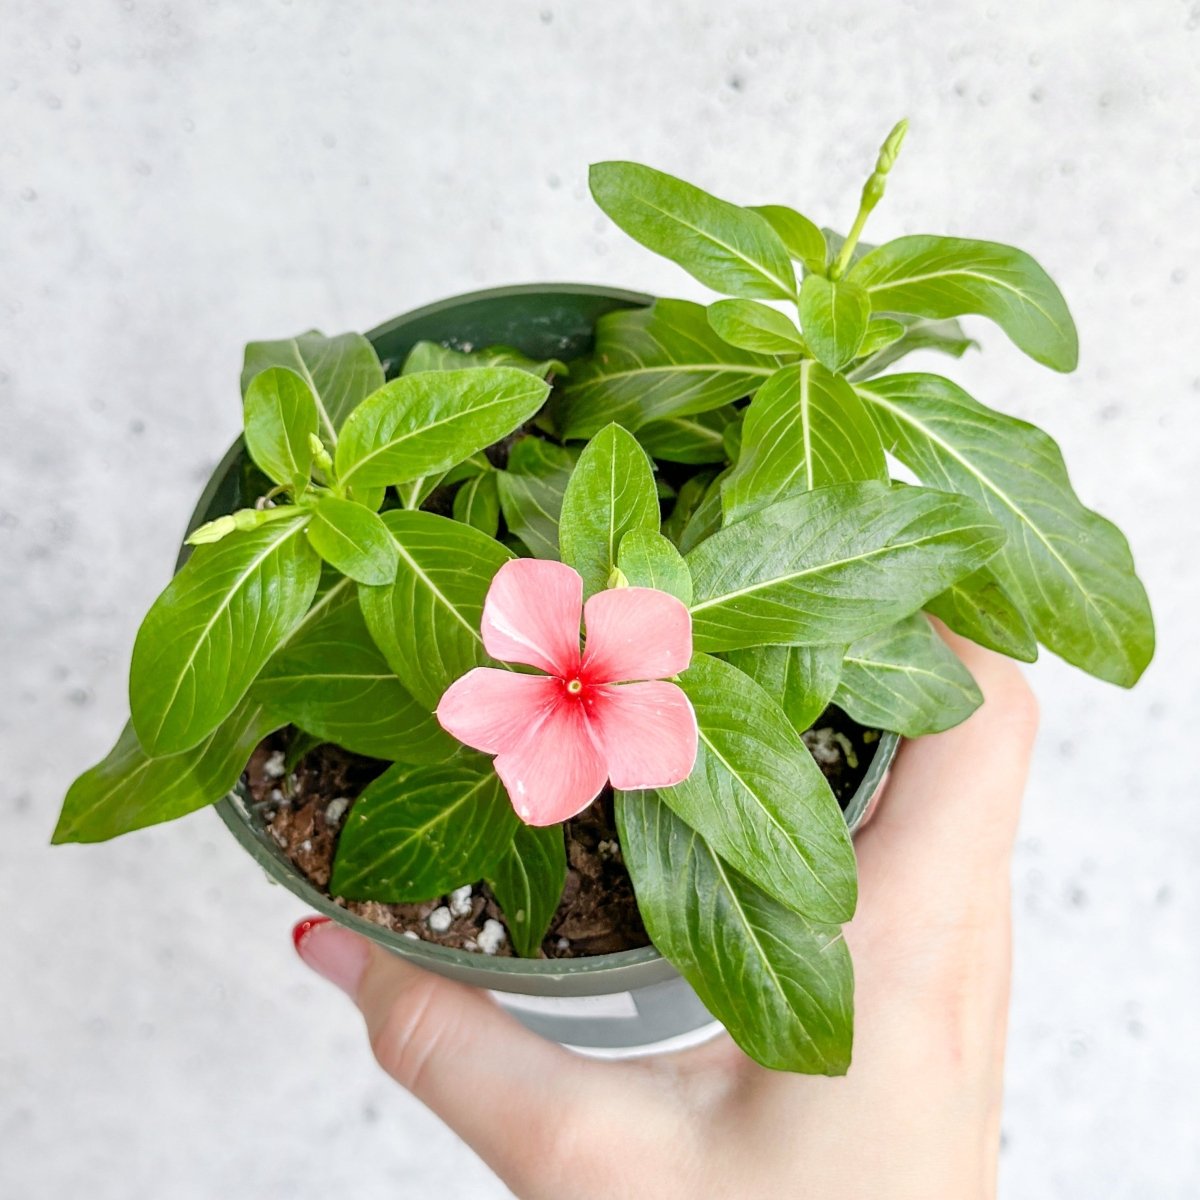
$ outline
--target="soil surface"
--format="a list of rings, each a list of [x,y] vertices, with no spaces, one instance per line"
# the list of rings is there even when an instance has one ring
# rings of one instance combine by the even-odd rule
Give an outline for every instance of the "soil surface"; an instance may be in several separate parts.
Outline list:
[[[253,754],[243,779],[270,834],[293,864],[319,889],[327,894],[338,836],[352,802],[389,764],[351,754],[329,743],[309,748],[294,731],[284,730],[266,739]],[[636,948],[649,944],[617,840],[611,791],[607,789],[595,803],[564,826],[569,869],[562,899],[540,951],[547,958],[583,957]],[[450,947],[510,957],[514,953],[504,927],[504,915],[487,885],[481,882],[446,896],[414,904],[387,904],[332,898],[340,905],[366,919],[408,936]],[[871,761],[878,734],[862,728],[832,707],[803,738],[844,808]]]

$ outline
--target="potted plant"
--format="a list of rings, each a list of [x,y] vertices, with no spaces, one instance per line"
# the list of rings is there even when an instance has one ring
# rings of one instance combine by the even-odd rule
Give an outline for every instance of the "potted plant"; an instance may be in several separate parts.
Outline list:
[[[591,168],[592,195],[619,227],[727,297],[708,305],[563,284],[504,289],[436,304],[371,332],[251,343],[243,370],[244,430],[199,503],[179,570],[141,624],[130,670],[131,720],[111,753],[70,787],[54,841],[98,841],[213,804],[266,870],[312,905],[430,968],[516,996],[526,1021],[572,1043],[624,1045],[682,1033],[716,1017],[751,1057],[772,1068],[838,1074],[851,1060],[853,972],[840,931],[856,907],[853,829],[880,783],[897,740],[946,729],[980,704],[979,690],[921,613],[996,651],[1031,662],[1040,644],[1099,678],[1131,687],[1153,655],[1153,619],[1123,535],[1076,499],[1054,441],[1033,426],[990,409],[938,374],[885,371],[916,348],[960,356],[972,345],[956,318],[990,317],[1030,358],[1061,372],[1076,366],[1076,331],[1059,290],[1029,255],[994,243],[920,234],[868,248],[859,238],[905,136],[903,122],[888,136],[845,239],[783,205],[742,208],[647,167],[611,161]],[[917,482],[894,480],[895,461]]]

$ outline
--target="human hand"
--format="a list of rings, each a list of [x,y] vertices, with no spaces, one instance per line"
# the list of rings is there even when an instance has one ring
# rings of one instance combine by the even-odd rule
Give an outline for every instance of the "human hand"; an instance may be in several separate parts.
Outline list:
[[[860,874],[859,911],[847,930],[857,976],[854,1058],[847,1077],[832,1079],[772,1072],[751,1061],[725,1036],[683,1053],[618,1062],[585,1059],[524,1029],[485,993],[425,972],[332,923],[298,926],[297,947],[305,963],[352,995],[363,1014],[374,1053],[385,1070],[450,1125],[519,1196],[531,1198],[754,1197],[788,1194],[844,1200],[968,1200],[995,1195],[1010,968],[1010,871],[1012,847],[1037,721],[1033,696],[1013,663],[946,633],[985,694],[985,703],[967,722],[951,731],[904,745],[888,780],[885,798],[856,840]]]

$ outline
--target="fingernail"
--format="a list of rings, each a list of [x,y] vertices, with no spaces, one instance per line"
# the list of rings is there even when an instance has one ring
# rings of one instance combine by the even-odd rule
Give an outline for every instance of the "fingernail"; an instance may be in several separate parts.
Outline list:
[[[292,932],[295,947],[300,957],[309,967],[353,998],[356,994],[369,957],[369,945],[363,938],[339,926],[326,917],[308,917],[297,923]]]

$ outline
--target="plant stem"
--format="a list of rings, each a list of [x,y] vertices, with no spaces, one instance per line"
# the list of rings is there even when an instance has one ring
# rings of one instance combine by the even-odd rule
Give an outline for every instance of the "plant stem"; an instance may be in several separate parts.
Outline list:
[[[830,271],[830,278],[837,281],[848,266],[869,215],[884,194],[887,176],[894,165],[908,128],[907,119],[901,119],[889,133],[880,150],[874,171],[864,185],[857,214],[849,232]]]

